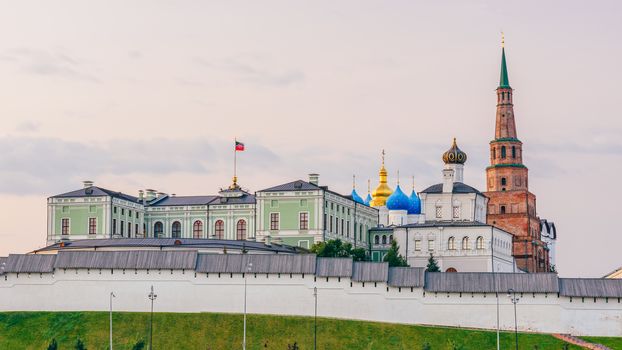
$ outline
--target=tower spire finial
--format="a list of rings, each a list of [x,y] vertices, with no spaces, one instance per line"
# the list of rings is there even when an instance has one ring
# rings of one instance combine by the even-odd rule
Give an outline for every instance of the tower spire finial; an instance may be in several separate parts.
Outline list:
[[[356,181],[355,179],[356,177],[353,173],[352,178],[352,185],[354,191],[356,187]]]
[[[503,31],[502,33],[502,57],[501,66],[500,79],[499,88],[510,88],[509,82],[508,73],[506,62],[505,51],[504,46],[505,48],[505,39]]]
[[[368,189],[368,194],[372,193],[371,192],[370,187],[371,181],[369,178],[367,182],[368,186],[367,185]]]
[[[399,187],[400,182],[400,178],[399,169],[397,171],[397,184]]]
[[[413,174],[412,179],[412,189],[414,192],[415,188],[415,177]]]
[[[385,151],[386,150],[382,149],[382,166],[386,165],[385,164]]]
[[[505,44],[505,40],[504,33],[505,32],[501,31],[501,47],[504,48]]]

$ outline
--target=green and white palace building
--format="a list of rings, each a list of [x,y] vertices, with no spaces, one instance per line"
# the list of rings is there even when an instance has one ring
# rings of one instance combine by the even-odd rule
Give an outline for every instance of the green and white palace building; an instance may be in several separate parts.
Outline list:
[[[49,244],[69,240],[115,238],[185,238],[231,240],[246,240],[280,244],[309,248],[315,243],[337,238],[350,243],[354,246],[368,248],[368,233],[370,229],[378,226],[378,210],[368,205],[353,190],[353,195],[343,195],[318,184],[318,174],[311,174],[308,181],[298,180],[261,190],[253,194],[239,186],[235,177],[232,185],[219,191],[217,195],[178,196],[150,189],[138,190],[138,197],[96,186],[92,181],[84,181],[83,188],[48,198],[48,219],[47,240]]]

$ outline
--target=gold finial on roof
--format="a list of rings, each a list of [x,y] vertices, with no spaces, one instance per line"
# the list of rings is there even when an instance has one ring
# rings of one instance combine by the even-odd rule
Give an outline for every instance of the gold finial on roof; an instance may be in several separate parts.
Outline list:
[[[400,178],[399,169],[397,171],[397,184],[399,187],[400,182]]]
[[[415,188],[415,177],[413,174],[412,179],[412,189],[414,192]]]
[[[504,37],[504,33],[502,30],[501,35],[502,38],[501,43],[503,49],[504,47],[505,42]]]
[[[369,178],[367,182],[368,184],[367,188],[368,186],[368,194],[372,193],[371,192],[370,187],[371,189],[370,185],[371,181]]]
[[[354,191],[356,187],[355,184],[356,184],[355,180],[355,176],[353,173],[352,180],[352,187]]]

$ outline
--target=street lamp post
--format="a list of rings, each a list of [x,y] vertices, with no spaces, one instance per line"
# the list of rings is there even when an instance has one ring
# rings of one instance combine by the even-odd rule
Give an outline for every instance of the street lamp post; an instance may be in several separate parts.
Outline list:
[[[117,296],[112,292],[110,292],[110,299],[109,326],[109,349],[112,350],[113,348],[113,333],[112,318],[113,302],[113,298]]]
[[[243,350],[246,350],[246,336],[247,320],[246,322],[247,314],[246,316],[247,310],[247,274],[251,272],[252,267],[252,263],[250,261],[247,266],[246,271],[244,275],[244,315],[243,324],[244,322],[243,329]]]
[[[150,323],[150,334],[149,349],[152,350],[153,338],[153,315],[154,301],[157,297],[158,296],[154,293],[154,289],[151,285],[151,290],[149,294],[148,293],[148,297],[151,301]]]
[[[314,297],[315,301],[314,320],[314,350],[317,350],[317,287],[314,287]]]
[[[515,349],[518,350],[518,340],[517,321],[517,310],[516,305],[519,300],[520,299],[516,297],[516,293],[514,289],[509,289],[508,292],[508,296],[513,304],[514,304],[515,334]]]

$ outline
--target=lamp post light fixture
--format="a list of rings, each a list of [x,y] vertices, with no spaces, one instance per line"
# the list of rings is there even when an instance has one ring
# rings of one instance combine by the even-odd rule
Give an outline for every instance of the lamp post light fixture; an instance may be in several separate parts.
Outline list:
[[[109,349],[112,350],[113,348],[113,331],[112,320],[113,302],[113,298],[117,296],[113,293],[115,292],[110,292],[110,300],[109,319]]]
[[[246,321],[247,315],[247,275],[252,269],[252,262],[249,262],[246,268],[244,275],[244,302],[243,331],[243,350],[246,350],[246,337],[247,319]]]
[[[150,323],[150,333],[149,350],[152,350],[153,338],[153,317],[154,301],[157,297],[158,296],[154,293],[154,289],[152,285],[151,287],[151,292],[147,295],[151,302]]]
[[[317,287],[314,287],[314,297],[315,301],[314,318],[314,350],[317,350],[317,295]]]
[[[508,296],[513,304],[514,304],[514,311],[515,331],[515,349],[518,350],[518,340],[517,321],[517,311],[516,304],[517,304],[519,300],[520,299],[516,297],[516,293],[514,289],[509,289],[508,292]]]

